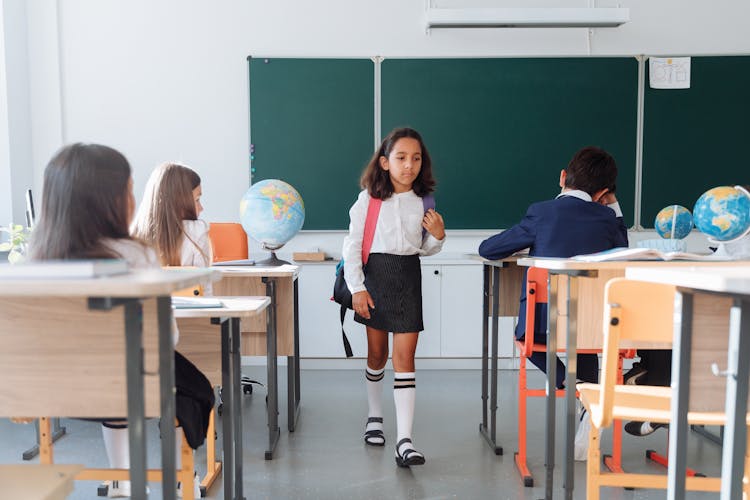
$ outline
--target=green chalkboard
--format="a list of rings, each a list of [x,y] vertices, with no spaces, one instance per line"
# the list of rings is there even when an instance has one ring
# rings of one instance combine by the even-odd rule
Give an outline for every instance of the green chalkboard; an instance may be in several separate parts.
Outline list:
[[[303,230],[343,229],[348,227],[348,210],[359,192],[358,181],[363,168],[374,150],[374,63],[368,59],[281,59],[251,57],[249,61],[251,166],[252,182],[272,178],[282,179],[296,188],[305,202],[306,216]]]
[[[609,151],[616,159],[619,169],[617,194],[628,225],[633,223],[637,118],[637,63],[636,58],[617,58],[388,59],[383,61],[381,72],[383,136],[395,126],[411,126],[421,132],[432,157],[437,180],[436,203],[449,229],[488,229],[507,228],[521,219],[529,203],[554,197],[558,192],[559,173],[576,151],[585,145],[596,145]]]
[[[747,158],[750,133],[750,56],[727,56],[723,57],[692,57],[690,89],[651,89],[646,76],[646,89],[644,99],[644,127],[641,224],[645,227],[653,227],[655,216],[661,208],[673,204],[680,204],[692,211],[695,202],[703,192],[717,185],[750,184],[750,165]]]

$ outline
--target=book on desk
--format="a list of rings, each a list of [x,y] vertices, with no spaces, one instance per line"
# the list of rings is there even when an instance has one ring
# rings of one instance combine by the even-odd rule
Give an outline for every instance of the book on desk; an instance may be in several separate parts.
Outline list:
[[[21,279],[74,279],[79,278],[84,279],[118,275],[128,273],[128,263],[122,259],[92,259],[90,260],[54,260],[13,264],[0,264],[0,278]]]
[[[220,261],[212,263],[212,266],[255,266],[255,260],[249,259],[240,259],[238,260]]]
[[[207,297],[185,297],[177,296],[172,298],[172,307],[176,309],[192,309],[215,308],[221,308],[225,306],[221,301],[215,298]]]
[[[673,260],[716,261],[731,260],[731,258],[714,254],[700,254],[676,251],[670,252],[665,252],[651,248],[629,248],[620,247],[596,253],[573,256],[572,260],[584,262],[625,261],[652,260],[658,260],[669,261]]]

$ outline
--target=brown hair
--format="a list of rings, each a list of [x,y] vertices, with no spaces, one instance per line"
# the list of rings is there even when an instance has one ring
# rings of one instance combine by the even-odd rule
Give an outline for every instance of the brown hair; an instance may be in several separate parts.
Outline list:
[[[154,247],[162,265],[181,266],[181,250],[185,235],[182,220],[197,220],[193,190],[201,184],[200,176],[189,167],[176,163],[167,162],[160,165],[154,170],[149,178],[144,191],[144,197],[137,211],[132,230],[133,235]],[[209,258],[196,244],[207,265],[209,264]]]
[[[104,244],[104,239],[129,239],[128,226],[128,184],[131,177],[131,168],[125,157],[116,150],[103,145],[76,143],[62,148],[54,155],[45,169],[44,177],[41,214],[32,235],[30,247],[31,260],[98,258],[113,258],[118,256]]]
[[[581,190],[593,196],[597,192],[603,189],[607,189],[611,192],[615,192],[617,173],[617,166],[613,157],[601,148],[588,146],[576,152],[565,170],[566,174],[565,188]]]
[[[399,139],[406,138],[413,138],[419,142],[422,158],[421,170],[413,183],[412,188],[415,194],[422,197],[432,192],[436,183],[433,177],[431,159],[426,147],[420,135],[416,130],[409,128],[396,128],[387,135],[366,166],[360,180],[360,184],[363,189],[367,189],[371,197],[386,200],[393,194],[394,188],[388,171],[382,169],[380,165],[380,157],[388,157]]]

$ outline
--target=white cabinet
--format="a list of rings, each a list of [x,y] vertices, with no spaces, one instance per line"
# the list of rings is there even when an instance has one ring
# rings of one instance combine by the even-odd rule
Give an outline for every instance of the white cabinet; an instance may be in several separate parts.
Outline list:
[[[482,266],[456,265],[443,265],[441,271],[441,288],[442,292],[440,313],[441,329],[441,357],[481,357],[482,335],[482,303],[483,299],[482,278]]]
[[[458,358],[477,357],[481,355],[482,313],[482,265],[478,262],[467,264],[422,264],[423,315],[425,331],[421,332],[416,355],[422,358],[437,358],[441,357]],[[335,276],[335,262],[301,264],[299,280],[300,346],[300,356],[312,358],[344,358],[339,317],[339,305],[330,300]],[[345,326],[355,357],[366,357],[367,346],[364,326],[353,322],[353,311],[347,311]]]

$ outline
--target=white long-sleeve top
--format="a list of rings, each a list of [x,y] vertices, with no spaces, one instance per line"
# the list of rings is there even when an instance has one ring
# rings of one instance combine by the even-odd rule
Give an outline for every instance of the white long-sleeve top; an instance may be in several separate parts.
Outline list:
[[[182,224],[184,235],[181,247],[181,266],[208,267],[212,265],[213,257],[211,243],[209,237],[209,225],[204,221],[199,219],[197,220],[183,220]],[[212,296],[212,286],[211,283],[204,285],[203,295]]]
[[[404,193],[395,194],[382,202],[375,230],[370,253],[387,253],[397,255],[434,255],[441,250],[445,238],[438,240],[429,233],[423,234],[422,222],[424,215],[424,207],[422,199],[411,190]],[[342,252],[344,263],[344,275],[349,289],[352,294],[366,290],[364,283],[364,276],[362,268],[362,250],[364,229],[370,198],[368,191],[363,190],[349,212],[350,216],[349,233],[344,240]]]
[[[142,270],[145,269],[160,269],[161,267],[155,251],[150,247],[135,240],[125,239],[108,239],[104,239],[104,244],[128,263],[129,268]],[[175,319],[172,318],[173,345],[177,345],[179,338],[179,331]]]

